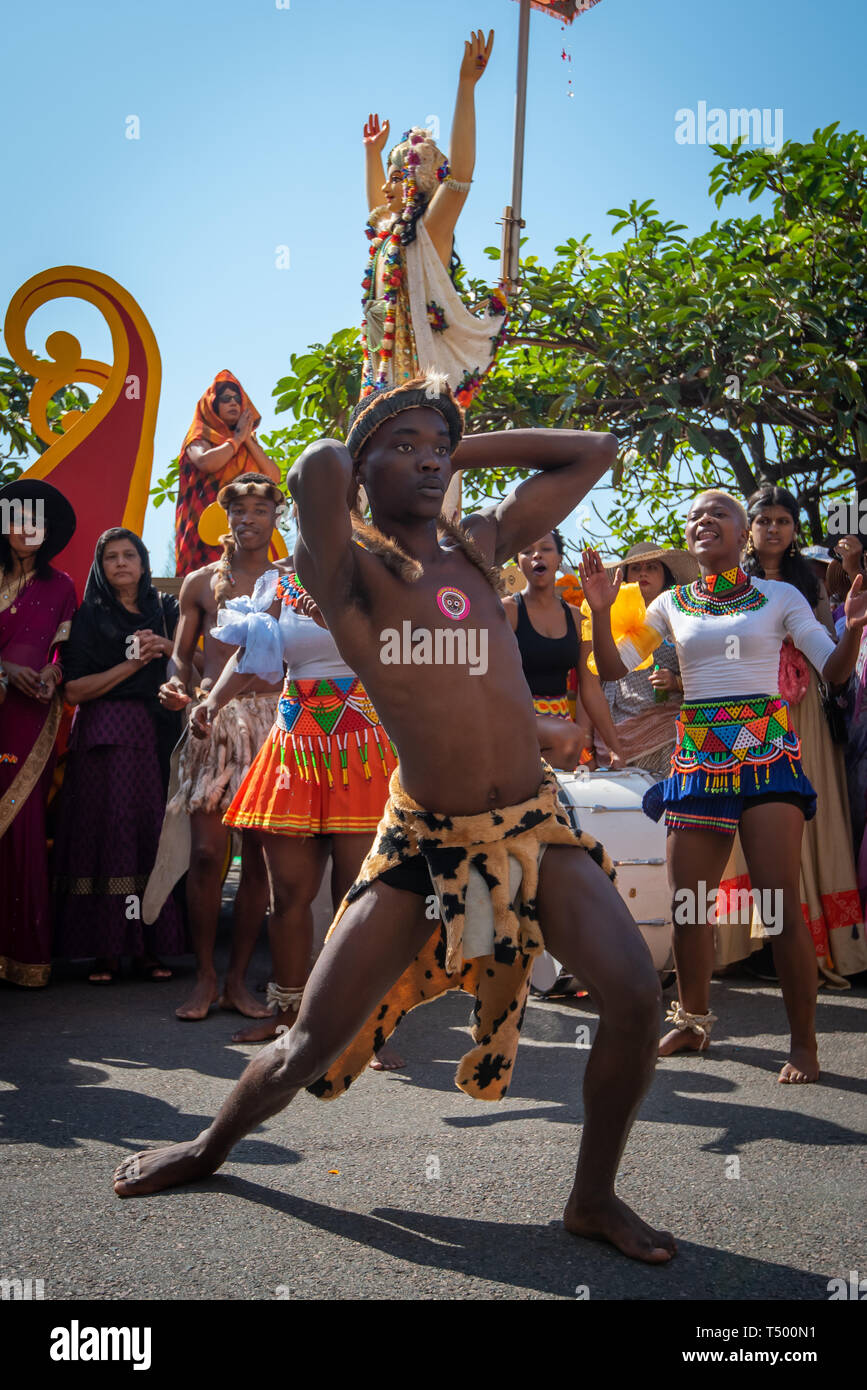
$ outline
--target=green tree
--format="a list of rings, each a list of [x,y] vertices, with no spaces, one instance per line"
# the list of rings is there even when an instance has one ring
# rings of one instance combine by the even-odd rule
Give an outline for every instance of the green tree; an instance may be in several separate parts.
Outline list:
[[[28,455],[31,451],[41,455],[49,447],[33,432],[28,416],[29,398],[36,379],[21,370],[13,360],[0,357],[0,485],[15,480],[29,465]],[[45,412],[51,429],[59,435],[63,433],[59,418],[70,409],[87,410],[91,403],[83,388],[72,386],[61,389],[52,398]]]
[[[714,220],[707,232],[686,240],[683,225],[661,220],[651,201],[611,210],[615,233],[629,229],[622,247],[599,256],[574,238],[557,248],[558,259],[549,271],[527,257],[510,338],[480,396],[475,427],[534,424],[585,425],[614,431],[623,445],[612,476],[619,495],[602,520],[606,531],[620,537],[682,539],[676,512],[698,488],[721,484],[747,496],[765,481],[787,486],[800,499],[815,541],[822,535],[822,509],[830,497],[867,489],[867,400],[865,393],[867,299],[864,270],[867,259],[867,141],[860,133],[838,134],[833,124],[805,144],[788,142],[780,151],[714,146],[721,162],[711,170],[710,189],[718,208],[729,194],[773,194],[769,215]]]
[[[550,425],[611,429],[622,443],[612,476],[616,495],[604,515],[590,498],[597,518],[588,535],[681,542],[683,505],[699,488],[720,484],[746,497],[765,481],[791,488],[807,515],[813,541],[821,539],[823,509],[834,496],[867,495],[867,278],[867,139],[859,133],[838,134],[836,123],[815,133],[810,143],[788,142],[777,152],[743,146],[713,146],[719,161],[710,171],[710,192],[718,209],[729,196],[771,194],[767,213],[731,216],[688,239],[684,225],[661,218],[651,199],[611,210],[613,234],[627,233],[621,245],[602,254],[574,236],[556,248],[554,265],[546,269],[532,253],[524,256],[507,339],[470,412],[468,426],[473,430]],[[291,412],[294,422],[264,438],[264,445],[285,471],[310,441],[324,434],[341,435],[360,387],[360,350],[357,331],[348,328],[290,360],[291,371],[275,388],[278,412]],[[515,478],[493,471],[465,475],[464,496],[471,504],[500,496]],[[484,296],[482,282],[469,280],[464,287],[471,299]]]

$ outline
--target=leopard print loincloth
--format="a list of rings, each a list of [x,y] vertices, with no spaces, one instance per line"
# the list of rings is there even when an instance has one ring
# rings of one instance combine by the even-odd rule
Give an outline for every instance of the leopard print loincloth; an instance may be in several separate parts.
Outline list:
[[[344,1093],[409,1010],[454,988],[475,994],[473,1048],[463,1057],[456,1074],[456,1085],[474,1099],[497,1100],[506,1095],[525,1009],[533,960],[544,948],[536,904],[540,853],[550,843],[582,847],[613,881],[615,869],[600,843],[572,828],[557,794],[557,780],[547,766],[538,794],[525,803],[473,815],[451,816],[426,811],[404,793],[397,768],[391,778],[389,798],[373,844],[329,931],[338,931],[345,908],[386,871],[420,854],[425,858],[442,914],[426,945],[390,991],[347,1050],[321,1079],[308,1088],[315,1096],[328,1101]],[[465,961],[462,951],[469,867],[476,867],[490,893],[494,920],[494,954]],[[519,896],[512,903],[509,885],[509,856],[518,860],[522,874]]]

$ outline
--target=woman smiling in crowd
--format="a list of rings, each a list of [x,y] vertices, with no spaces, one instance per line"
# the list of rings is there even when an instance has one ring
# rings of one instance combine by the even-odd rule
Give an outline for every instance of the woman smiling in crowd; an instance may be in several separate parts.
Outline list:
[[[814,1082],[820,1075],[815,1030],[816,986],[815,951],[800,907],[799,866],[804,822],[815,814],[816,795],[800,764],[800,745],[785,702],[777,694],[780,644],[789,634],[830,684],[843,683],[854,667],[861,630],[867,622],[867,598],[857,577],[846,601],[846,628],[838,645],[813,615],[805,599],[790,586],[748,576],[739,565],[750,527],[742,506],[724,492],[708,491],[694,499],[686,523],[686,543],[702,569],[699,581],[661,593],[648,608],[645,627],[631,639],[614,644],[609,613],[621,582],[619,573],[613,582],[596,551],[586,551],[580,573],[592,615],[593,645],[597,665],[604,680],[620,679],[669,636],[677,648],[685,694],[670,777],[649,789],[643,805],[652,819],[667,818],[669,879],[674,893],[675,951],[680,999],[668,1017],[673,1027],[660,1043],[660,1054],[707,1047],[713,1022],[709,999],[714,935],[699,901],[700,887],[719,885],[735,829],[739,829],[753,887],[782,902],[782,919],[773,938],[774,957],[791,1029],[790,1052],[778,1078],[783,1083]]]

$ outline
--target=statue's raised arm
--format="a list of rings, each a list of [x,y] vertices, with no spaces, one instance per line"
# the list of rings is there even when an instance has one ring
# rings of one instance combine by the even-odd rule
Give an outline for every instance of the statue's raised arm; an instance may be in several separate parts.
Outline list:
[[[449,152],[449,174],[434,195],[425,219],[426,229],[444,266],[448,269],[452,254],[455,226],[470,190],[474,174],[476,153],[475,128],[475,87],[486,68],[493,46],[494,34],[491,30],[486,41],[481,30],[474,33],[466,43],[460,70]]]

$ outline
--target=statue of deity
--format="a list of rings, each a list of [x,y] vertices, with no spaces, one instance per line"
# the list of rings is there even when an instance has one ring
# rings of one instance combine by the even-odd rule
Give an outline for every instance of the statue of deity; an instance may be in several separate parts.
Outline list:
[[[501,287],[471,313],[458,292],[449,270],[453,263],[455,226],[470,190],[475,164],[475,87],[487,65],[493,45],[493,30],[486,39],[479,30],[464,45],[448,158],[438,148],[429,130],[412,127],[389,152],[384,180],[382,158],[390,127],[372,112],[364,126],[370,253],[363,283],[364,295],[362,396],[429,372],[443,373],[461,405],[466,407],[478,390],[504,336],[507,300]]]

